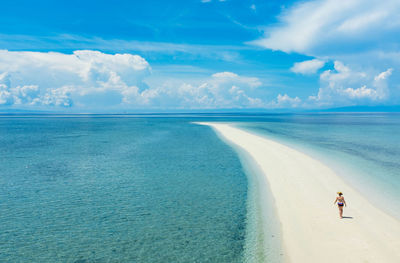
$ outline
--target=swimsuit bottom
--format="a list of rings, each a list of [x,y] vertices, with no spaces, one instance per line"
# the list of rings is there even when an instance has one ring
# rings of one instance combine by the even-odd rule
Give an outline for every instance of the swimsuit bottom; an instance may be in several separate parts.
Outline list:
[[[339,206],[344,206],[344,204],[339,202],[338,205]]]

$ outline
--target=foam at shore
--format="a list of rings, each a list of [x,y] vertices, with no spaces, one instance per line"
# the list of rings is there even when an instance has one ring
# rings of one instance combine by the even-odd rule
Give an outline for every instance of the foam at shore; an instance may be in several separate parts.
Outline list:
[[[205,125],[209,125],[228,141],[239,147],[250,155],[266,177],[275,202],[278,217],[281,224],[282,237],[286,261],[294,262],[400,262],[400,222],[370,204],[367,199],[341,180],[330,168],[318,161],[298,151],[276,142],[230,126],[226,124],[210,123],[198,123]],[[339,220],[338,209],[334,204],[337,191],[342,191],[349,207],[344,208],[344,218]]]

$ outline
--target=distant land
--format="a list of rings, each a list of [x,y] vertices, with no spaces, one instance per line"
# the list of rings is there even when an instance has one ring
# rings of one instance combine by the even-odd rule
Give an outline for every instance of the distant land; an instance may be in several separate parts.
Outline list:
[[[25,114],[68,114],[66,115],[73,114],[154,114],[182,114],[186,113],[190,114],[213,113],[246,113],[250,114],[275,113],[315,113],[354,112],[400,112],[400,105],[396,105],[394,106],[351,106],[321,109],[272,109],[263,109],[259,108],[251,109],[196,109],[189,110],[187,109],[178,110],[180,109],[168,110],[148,110],[140,109],[110,112],[93,111],[87,110],[86,111],[72,110],[63,111],[57,110],[51,111],[23,109],[0,109],[0,114],[4,115]]]
[[[332,108],[320,110],[315,110],[315,112],[400,112],[400,105],[395,105],[397,106],[354,106],[342,107]]]

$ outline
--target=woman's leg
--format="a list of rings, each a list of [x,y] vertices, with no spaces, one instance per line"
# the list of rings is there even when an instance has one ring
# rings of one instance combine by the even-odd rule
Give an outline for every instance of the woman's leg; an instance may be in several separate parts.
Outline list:
[[[343,206],[339,206],[339,210],[340,218],[343,218]]]

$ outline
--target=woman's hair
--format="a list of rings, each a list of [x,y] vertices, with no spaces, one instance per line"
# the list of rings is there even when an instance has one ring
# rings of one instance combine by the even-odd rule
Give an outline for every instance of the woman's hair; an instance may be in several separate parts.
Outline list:
[[[344,194],[342,192],[338,192],[336,193],[340,196]]]

